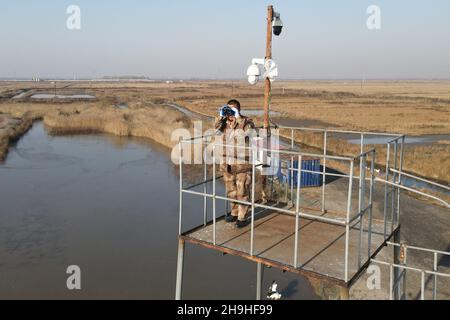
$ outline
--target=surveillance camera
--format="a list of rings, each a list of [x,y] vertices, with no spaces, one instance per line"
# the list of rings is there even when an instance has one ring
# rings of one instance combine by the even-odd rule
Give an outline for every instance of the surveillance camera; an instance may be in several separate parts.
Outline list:
[[[258,77],[253,75],[254,76],[248,76],[248,81],[251,85],[255,85],[258,81]]]
[[[261,74],[260,66],[263,66],[265,62],[265,59],[254,58],[252,61],[251,65],[248,67],[247,72],[248,80],[250,84],[255,85],[258,81]]]
[[[261,73],[260,72],[259,68],[257,64],[252,63],[248,68],[247,71],[247,76],[260,76]]]
[[[273,33],[277,36],[278,36],[281,34],[283,26],[282,20],[280,19],[280,15],[279,13],[275,13],[275,17],[273,22],[272,25],[273,29]]]

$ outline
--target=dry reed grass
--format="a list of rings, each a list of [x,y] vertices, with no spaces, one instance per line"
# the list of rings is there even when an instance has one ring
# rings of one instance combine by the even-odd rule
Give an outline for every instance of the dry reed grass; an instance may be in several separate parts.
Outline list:
[[[51,114],[44,116],[44,123],[51,134],[103,133],[108,133],[123,136],[131,136],[149,138],[154,140],[159,143],[171,147],[177,143],[170,140],[172,131],[178,128],[190,129],[191,125],[190,120],[181,112],[162,106],[155,105],[149,108],[144,108],[132,110],[125,110],[113,109],[105,110],[102,108],[91,108],[83,112],[68,114]]]
[[[9,101],[0,102],[0,111],[19,117],[26,115],[32,118],[43,118],[48,128],[54,132],[64,133],[87,132],[105,132],[122,135],[132,135],[151,138],[167,145],[172,127],[185,127],[190,125],[181,113],[174,110],[162,109],[162,114],[168,112],[167,118],[147,111],[157,104],[169,101],[177,103],[199,113],[210,115],[216,115],[218,107],[232,97],[239,98],[244,109],[262,109],[262,83],[251,87],[244,81],[193,81],[169,84],[158,82],[87,82],[58,83],[59,93],[87,93],[97,96],[97,102],[49,103],[13,103]],[[428,134],[450,134],[450,81],[366,81],[362,87],[360,81],[278,81],[273,84],[272,109],[292,119],[317,122],[313,126],[354,130],[391,132],[413,135]],[[406,146],[404,169],[412,173],[446,182],[450,182],[450,144],[445,140],[438,143],[416,146]],[[0,91],[28,88],[37,92],[52,92],[52,85],[44,83],[2,83]],[[342,140],[330,140],[328,148],[331,153],[346,155],[354,155],[359,153],[359,146],[349,144]],[[295,138],[300,142],[321,149],[322,137],[318,135],[302,135]],[[386,150],[377,146],[377,165],[383,168]],[[126,110],[117,110],[112,107],[122,101],[130,107]],[[261,117],[253,117],[257,124],[261,124]]]
[[[35,119],[43,119],[45,125],[50,134],[108,133],[121,136],[131,136],[149,138],[169,148],[175,145],[177,141],[171,141],[171,133],[178,128],[183,128],[190,131],[192,127],[191,120],[181,112],[166,106],[150,104],[132,109],[118,109],[110,106],[106,107],[104,101],[96,104],[73,103],[65,105],[54,105],[46,103],[30,104],[21,103],[2,105],[2,110],[10,113],[0,116],[0,118],[8,119],[5,130],[0,130],[0,156],[5,157],[9,142],[26,131]],[[9,119],[17,119],[15,121]]]

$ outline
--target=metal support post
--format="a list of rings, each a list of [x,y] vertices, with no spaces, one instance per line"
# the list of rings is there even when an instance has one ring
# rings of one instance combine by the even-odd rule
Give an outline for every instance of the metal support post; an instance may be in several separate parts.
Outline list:
[[[183,163],[182,156],[182,142],[180,139],[179,144],[179,227],[178,234],[181,235],[182,231],[182,219],[183,199],[183,174],[182,167]]]
[[[176,287],[175,299],[177,300],[181,300],[182,286],[183,272],[184,258],[184,254],[185,244],[184,240],[180,238],[179,241],[178,247],[177,266]]]
[[[363,234],[363,220],[364,214],[362,214],[362,213],[365,208],[365,203],[364,199],[365,193],[365,173],[366,157],[361,155],[360,160],[360,165],[359,188],[359,195],[358,210],[358,214],[360,215],[358,219],[359,221],[359,228],[358,251],[358,269],[362,268],[361,267],[361,258],[362,254],[361,252],[362,248]]]
[[[261,300],[262,282],[262,277],[264,265],[260,262],[257,262],[257,271],[256,290],[256,300]]]
[[[295,228],[294,259],[294,267],[297,268],[298,266],[298,249],[299,227],[299,221],[300,201],[301,179],[301,166],[299,165],[299,167],[297,173],[297,183],[296,204],[296,213]],[[298,158],[298,160],[299,164],[301,163],[302,159],[302,158],[301,154]]]
[[[387,212],[388,192],[388,184],[385,184],[384,199],[384,208],[383,212],[384,228],[383,234],[386,241],[387,237]],[[385,171],[386,169],[385,176],[385,180],[388,181],[389,177],[389,172],[390,152],[390,143],[387,144],[386,164]]]
[[[215,144],[213,147],[213,244],[216,245],[216,163]]]
[[[348,280],[348,271],[349,249],[349,235],[350,231],[349,229],[350,219],[351,205],[353,178],[354,165],[354,161],[353,159],[350,163],[349,185],[348,190],[347,208],[346,221],[345,242],[344,273],[344,281],[347,282]]]
[[[401,273],[401,268],[397,267],[394,267],[393,274],[394,287],[392,288],[394,292],[393,291],[393,296],[394,300],[400,300],[401,296],[402,296],[400,284],[399,286],[398,283],[400,280]],[[394,246],[394,264],[398,265],[401,263],[400,254],[400,246]],[[396,243],[400,243],[401,241],[400,232],[400,228],[399,226],[394,233],[394,242]]]
[[[204,194],[203,205],[203,223],[205,227],[207,223],[207,195],[206,197],[207,191],[207,168],[206,153],[206,149],[205,147],[203,160],[204,162],[204,182],[203,191],[205,195]]]
[[[251,225],[250,246],[250,255],[253,256],[254,254],[254,225],[255,205],[255,172],[256,174],[255,167],[256,155],[256,151],[253,147],[252,150],[252,179],[251,184],[252,182],[251,191]]]
[[[370,181],[369,200],[369,209],[368,236],[368,257],[366,258],[370,259],[371,255],[372,235],[372,228],[373,208],[373,202],[372,198],[373,196],[374,178],[375,178],[374,174],[375,154],[376,156],[375,149],[372,153],[372,158],[370,171],[371,173]]]
[[[322,213],[325,213],[325,194],[326,174],[326,162],[327,142],[327,131],[324,131],[323,151],[324,159],[323,157],[322,184]]]

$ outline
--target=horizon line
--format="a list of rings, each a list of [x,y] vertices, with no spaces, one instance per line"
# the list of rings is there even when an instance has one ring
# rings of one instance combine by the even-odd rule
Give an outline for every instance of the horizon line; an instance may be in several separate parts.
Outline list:
[[[0,77],[0,81],[24,81],[37,82],[36,79],[39,81],[103,81],[139,81],[143,82],[170,81],[178,82],[189,81],[243,81],[247,82],[246,78],[225,78],[203,77],[193,77],[189,78],[177,77],[157,77],[153,78],[142,76],[104,76],[102,77],[79,77],[81,78],[58,77]],[[344,78],[295,78],[288,77],[284,78],[279,78],[274,82],[285,81],[359,81],[357,82],[366,81],[431,81],[450,80],[450,77],[435,77],[431,78],[425,77],[412,77],[414,78],[402,77],[396,78],[392,77],[354,78],[350,77],[348,78],[342,77]]]

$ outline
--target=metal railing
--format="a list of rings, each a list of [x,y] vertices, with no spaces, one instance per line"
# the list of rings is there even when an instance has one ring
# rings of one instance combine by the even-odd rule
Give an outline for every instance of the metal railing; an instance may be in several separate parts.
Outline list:
[[[400,299],[406,299],[405,284],[406,270],[421,273],[420,288],[420,299],[425,301],[425,295],[426,287],[425,276],[428,275],[432,276],[433,281],[432,288],[432,299],[437,300],[437,281],[438,277],[450,278],[450,273],[438,272],[438,256],[445,256],[450,257],[450,252],[443,251],[407,245],[402,243],[396,243],[388,241],[387,245],[403,249],[403,261],[398,263],[387,262],[376,259],[371,259],[371,262],[377,264],[385,265],[389,267],[389,299],[393,300],[395,295],[394,291],[403,289],[403,293],[399,295]],[[430,253],[433,253],[433,265],[432,270],[408,266],[408,251],[411,250]],[[397,278],[395,275],[396,267],[399,272]],[[403,280],[403,288],[399,288]]]
[[[183,235],[183,195],[190,195],[203,197],[203,226],[208,224],[208,198],[212,201],[212,220],[209,221],[212,225],[212,244],[217,246],[217,221],[218,217],[217,201],[225,201],[227,214],[229,202],[250,206],[250,240],[248,252],[251,256],[255,255],[254,247],[255,209],[261,209],[295,216],[294,250],[292,259],[294,268],[301,267],[299,248],[300,218],[312,220],[340,226],[345,229],[343,280],[347,283],[350,279],[349,268],[349,255],[350,231],[358,225],[359,233],[357,251],[357,261],[358,269],[368,264],[372,256],[373,210],[373,191],[375,182],[381,182],[385,184],[383,215],[384,230],[383,235],[385,241],[391,236],[399,224],[400,210],[400,189],[412,189],[401,185],[402,177],[408,175],[402,171],[405,135],[341,130],[331,130],[295,127],[277,126],[283,129],[291,129],[291,150],[286,150],[230,145],[212,142],[214,135],[208,135],[180,140],[179,145],[180,204],[179,211],[179,235]],[[257,161],[257,155],[261,152],[278,159],[281,154],[290,158],[293,165],[294,158],[298,160],[298,169],[291,165],[291,188],[293,188],[293,172],[297,171],[297,186],[295,198],[291,196],[291,200],[295,200],[291,207],[283,207],[256,202],[255,192],[256,168],[261,165]],[[217,194],[217,181],[223,177],[217,175],[217,165],[222,159],[216,156],[218,147],[243,149],[251,155],[250,159],[252,176],[249,201],[244,201]],[[183,154],[184,146],[192,147],[192,144],[200,145],[205,158],[208,146],[212,148],[212,162],[203,161],[203,181],[189,186],[183,186]],[[333,217],[327,216],[325,183],[327,175],[348,179],[347,189],[346,210],[342,213],[342,217]],[[301,176],[302,172],[322,175],[321,214],[315,214],[300,206],[302,198]],[[328,154],[327,149],[328,133],[355,134],[360,134],[360,154],[353,156],[339,156]],[[314,131],[323,133],[323,153],[308,153],[294,150],[294,130]],[[387,153],[385,179],[380,178],[375,176],[376,148],[365,148],[364,138],[372,135],[394,137],[386,142]],[[306,157],[313,157],[321,160],[322,168],[321,172],[302,169],[302,160]],[[344,162],[349,169],[345,173],[326,172],[326,160]],[[353,181],[358,180],[358,187],[357,210],[352,210]],[[368,220],[367,235],[367,252],[363,255],[362,248],[364,227],[363,222],[366,216]],[[212,178],[208,179],[208,166],[212,167]],[[355,165],[359,165],[359,175],[355,173]],[[193,190],[200,185],[204,188],[200,191]],[[212,183],[212,190],[208,191],[208,183]]]
[[[294,148],[295,142],[295,131],[299,131],[319,133],[323,134],[323,142],[322,147],[324,155],[327,155],[328,149],[328,142],[330,134],[337,134],[359,136],[360,138],[360,153],[363,154],[365,149],[365,138],[373,136],[378,137],[382,136],[387,138],[392,137],[386,141],[387,152],[386,157],[386,180],[390,180],[391,156],[391,146],[393,143],[394,147],[393,168],[402,171],[405,137],[405,135],[391,133],[369,132],[354,131],[350,130],[328,129],[301,127],[286,126],[282,125],[277,125],[277,128],[291,130],[291,148]],[[397,192],[397,206],[395,206],[394,201],[395,193],[396,191],[394,186],[391,186],[391,190],[389,192],[389,185],[385,184],[384,213],[384,221],[387,221],[388,206],[387,204],[389,195],[391,195],[392,200],[391,207],[391,216],[399,216],[400,198],[400,192]],[[325,194],[325,179],[326,161],[324,158],[322,180],[322,210],[324,213],[326,209]],[[401,173],[393,176],[392,177],[393,182],[400,184],[401,180]],[[400,160],[398,157],[399,145],[400,143]],[[360,172],[364,169],[360,161]],[[393,230],[394,224],[391,224],[391,233]],[[386,237],[386,226],[385,228],[385,239]],[[374,158],[372,162],[376,162]]]
[[[292,149],[294,149],[295,143],[295,131],[301,131],[319,133],[323,134],[323,142],[322,146],[324,155],[327,155],[328,142],[330,134],[355,135],[360,137],[360,152],[363,153],[365,149],[365,144],[366,138],[371,136],[378,137],[382,136],[386,138],[386,142],[378,145],[386,145],[385,173],[385,180],[379,177],[375,177],[375,182],[380,182],[385,184],[384,208],[384,219],[386,222],[386,215],[390,212],[395,215],[398,222],[400,209],[400,188],[437,201],[447,207],[450,207],[448,202],[438,197],[422,191],[404,185],[402,181],[402,177],[407,177],[416,181],[420,181],[448,192],[450,191],[450,187],[417,176],[403,171],[403,162],[406,136],[401,134],[373,132],[366,132],[347,130],[298,127],[280,125],[276,125],[277,128],[290,130],[290,144]],[[322,187],[322,211],[325,211],[325,175],[322,175],[323,180]],[[326,161],[324,158],[323,171],[326,167]],[[331,176],[342,176],[338,174],[327,174]],[[388,199],[391,200],[389,205]]]
[[[179,145],[180,195],[179,228],[179,235],[183,234],[182,224],[183,216],[183,195],[188,194],[203,197],[203,224],[207,225],[207,199],[212,199],[212,244],[217,246],[217,228],[216,223],[218,218],[216,201],[220,200],[233,203],[247,205],[251,208],[250,219],[250,240],[248,252],[251,256],[255,255],[254,249],[255,209],[258,208],[295,216],[295,226],[293,256],[293,268],[300,268],[299,239],[300,230],[299,225],[301,218],[337,225],[345,228],[345,242],[343,279],[349,281],[349,240],[350,230],[359,224],[360,235],[358,249],[358,267],[368,261],[371,255],[371,226],[368,230],[368,252],[364,260],[361,250],[361,246],[363,230],[362,221],[365,216],[369,216],[369,226],[372,220],[372,194],[374,177],[374,169],[375,149],[369,150],[353,157],[348,157],[309,153],[297,151],[249,147],[245,146],[235,146],[218,143],[212,144],[212,179],[207,178],[207,161],[204,161],[203,181],[190,186],[183,186],[183,145],[186,144],[192,148],[192,143],[201,144],[205,149],[210,143],[211,136],[204,136],[190,139],[181,140]],[[313,157],[325,160],[344,161],[349,167],[349,172],[338,176],[348,178],[347,209],[342,217],[329,217],[308,212],[301,207],[301,172],[310,172],[332,176],[337,174],[324,171],[320,172],[302,169],[301,163],[304,157]],[[299,167],[290,169],[297,172],[297,186],[294,208],[284,208],[261,203],[255,201],[255,185],[257,152],[263,151],[272,156],[276,154],[283,154],[298,159]],[[250,161],[252,169],[251,195],[249,201],[244,201],[219,195],[216,186],[217,180],[221,178],[216,175],[218,161],[216,154],[218,147],[230,147],[248,150],[251,154]],[[360,170],[359,177],[354,173],[355,163],[365,168],[369,157],[371,161],[369,193],[369,203],[365,203],[366,188],[364,182],[366,178],[366,170]],[[359,179],[358,212],[352,212],[353,179]],[[212,182],[212,191],[208,192],[206,184]],[[203,191],[194,191],[193,188],[203,185]]]

